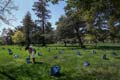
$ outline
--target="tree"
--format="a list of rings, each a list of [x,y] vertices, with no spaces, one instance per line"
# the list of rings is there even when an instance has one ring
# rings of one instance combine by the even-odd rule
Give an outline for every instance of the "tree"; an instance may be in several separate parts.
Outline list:
[[[15,27],[15,31],[14,29],[15,32],[19,30],[20,31],[24,32],[24,26],[19,26]]]
[[[81,47],[85,47],[82,40],[82,36],[85,29],[85,23],[84,25],[85,22],[82,17],[84,15],[82,15],[80,10],[78,10],[80,9],[76,7],[79,3],[78,4],[79,0],[67,0],[66,2],[67,4],[65,8],[66,15],[68,20],[65,21],[69,22],[69,26],[73,26],[74,28],[74,30],[76,34],[76,36],[79,42],[79,44]],[[51,1],[57,3],[59,0],[53,0]]]
[[[27,13],[24,18],[23,20],[23,24],[25,36],[25,40],[27,45],[29,45],[31,43],[30,36],[34,27],[34,22],[32,21],[30,12],[27,12]]]
[[[3,42],[3,38],[1,36],[0,38],[0,45],[5,44]]]
[[[56,4],[60,1],[65,1],[63,0],[45,0],[48,2],[53,2],[51,3]]]
[[[45,24],[45,35],[46,43],[53,43],[54,41],[54,31],[50,22],[47,22],[46,26]]]
[[[42,41],[42,46],[46,46],[45,39],[45,26],[47,23],[47,19],[51,18],[50,17],[49,13],[51,12],[47,9],[47,7],[48,5],[46,1],[44,0],[38,0],[38,1],[34,3],[33,7],[33,11],[34,9],[36,16],[40,19],[38,20],[40,24],[42,27],[43,38]]]
[[[75,36],[74,27],[70,25],[69,26],[70,22],[68,20],[67,16],[62,16],[58,19],[60,20],[56,23],[57,27],[57,33],[58,39],[59,41],[63,41],[65,44],[66,47],[67,40],[70,39],[74,38]]]
[[[53,31],[53,30],[52,26],[50,22],[47,22],[45,26],[45,34],[48,34]]]
[[[67,5],[65,8],[65,10],[66,14],[70,17],[72,13],[72,18],[73,18],[75,19],[73,20],[74,19],[71,20],[75,22],[73,23],[77,23],[75,21],[79,21],[81,19],[80,17],[81,15],[83,19],[86,23],[86,29],[85,34],[89,34],[95,36],[96,36],[96,40],[105,42],[103,41],[106,39],[110,36],[111,40],[114,42],[116,41],[114,40],[118,37],[119,33],[118,35],[120,29],[118,27],[119,25],[120,27],[120,1],[112,0],[63,0],[66,1]],[[47,0],[52,2],[59,3],[57,2],[61,0],[59,0]],[[114,25],[119,24],[116,28],[116,26]],[[77,27],[75,27],[76,29],[77,32]]]
[[[12,13],[13,10],[17,10],[17,8],[13,2],[13,0],[0,0],[0,20],[5,23],[8,24],[10,24],[10,21],[13,20],[13,16],[14,17]],[[9,17],[8,18],[8,16],[9,16]]]
[[[35,44],[41,44],[42,42],[42,28],[41,27],[37,25],[37,23],[34,24],[34,29],[32,30],[31,39],[32,43]]]
[[[79,10],[76,12],[80,11],[80,15],[81,14],[83,15],[85,20],[87,23],[87,32],[89,32],[89,34],[96,35],[96,31],[97,32],[100,34],[99,39],[100,40],[104,41],[104,39],[106,39],[108,35],[109,34],[107,33],[107,36],[105,33],[107,32],[109,32],[110,35],[113,41],[116,37],[116,28],[114,23],[116,22],[119,23],[120,16],[119,18],[120,12],[120,1],[110,0],[67,0],[67,4],[68,8],[66,9],[72,9]],[[99,20],[99,24],[95,25],[99,28],[95,28],[94,23],[96,23],[96,19],[98,23]],[[104,28],[105,24],[107,26],[106,29]],[[104,35],[103,34],[104,32]]]
[[[71,8],[70,9],[68,4],[65,8],[66,14],[68,18],[68,22],[71,23],[69,25],[74,27],[74,28],[76,35],[77,38],[79,42],[79,47],[80,45],[82,49],[83,48],[85,47],[83,42],[82,37],[85,32],[86,28],[86,24],[84,23],[86,23],[83,18],[81,14],[80,16],[80,12],[78,10]]]
[[[11,36],[12,36],[14,32],[9,28],[7,29],[8,28],[4,28],[2,31],[2,35],[3,43],[7,45],[8,45],[12,44],[12,40]]]
[[[96,40],[96,36],[88,34],[86,34],[84,38],[87,42],[92,43],[90,42],[95,42]]]
[[[16,43],[20,43],[25,41],[25,36],[23,32],[18,30],[19,31],[16,31],[12,37],[13,42]]]

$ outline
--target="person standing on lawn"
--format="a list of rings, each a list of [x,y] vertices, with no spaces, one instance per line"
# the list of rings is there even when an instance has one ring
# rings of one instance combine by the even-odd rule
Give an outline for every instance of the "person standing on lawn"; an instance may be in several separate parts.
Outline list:
[[[32,47],[32,46],[28,46],[24,49],[27,50],[28,50],[29,54],[29,57],[33,58],[32,59],[32,63],[35,63],[35,56],[36,52],[35,48]]]

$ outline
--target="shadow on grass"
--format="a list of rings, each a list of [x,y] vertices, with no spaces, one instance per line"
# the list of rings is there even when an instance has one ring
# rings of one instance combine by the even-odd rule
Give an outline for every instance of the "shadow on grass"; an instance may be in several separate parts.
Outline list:
[[[35,64],[45,64],[42,62],[35,62]]]
[[[117,72],[114,76],[114,72],[112,73],[108,71],[108,72],[105,70],[103,69],[101,72],[101,68],[98,68],[98,70],[94,69],[92,71],[92,68],[90,73],[88,72],[86,71],[88,70],[82,69],[81,68],[81,72],[77,72],[76,70],[74,71],[75,70],[71,71],[67,71],[67,72],[65,71],[60,74],[53,77],[51,77],[49,73],[50,73],[50,68],[51,66],[49,64],[43,63],[41,65],[37,65],[31,64],[32,65],[25,64],[15,68],[10,68],[3,73],[0,72],[0,74],[3,74],[6,78],[7,76],[8,80],[23,80],[21,79],[28,80],[110,80],[114,79],[115,80],[119,80],[118,75],[117,77]]]
[[[120,46],[99,46],[95,48],[98,49],[102,49],[115,50],[120,50]]]
[[[9,74],[5,72],[0,72],[0,74],[1,74],[6,77],[10,80],[16,80],[14,77]]]
[[[16,80],[20,79],[25,78],[24,80],[26,80],[26,78],[29,78],[27,80],[36,80],[37,77],[37,80],[41,80],[43,77],[42,78],[43,73],[42,75],[43,72],[45,75],[44,71],[45,73],[45,69],[48,73],[49,65],[48,64],[41,62],[35,62],[37,63],[33,64],[27,65],[29,64],[24,64],[15,68],[12,67],[8,68],[4,68],[6,69],[2,71],[4,72],[0,72],[1,75],[2,73],[3,77],[4,75],[6,79],[7,78],[9,80]],[[35,65],[38,64],[40,65]],[[42,71],[42,74],[41,72]]]
[[[107,50],[120,50],[120,46],[111,46],[107,45],[109,46],[86,46],[86,48],[74,47],[69,48],[71,47],[66,48],[69,49],[75,48],[75,50],[79,49],[88,50],[94,49]]]
[[[98,46],[92,45],[86,45],[85,44],[86,48],[82,48],[78,46],[66,46],[68,47],[62,46],[58,46],[54,45],[56,46],[52,45],[54,46],[48,46],[45,48],[55,48],[55,50],[63,49],[67,50],[71,50],[75,49],[73,50],[81,49],[85,50],[94,49],[98,49],[105,50],[103,49],[112,50],[120,50],[120,46],[116,45],[111,45],[113,46],[109,45]]]
[[[120,57],[115,57],[115,59],[120,59]]]
[[[64,73],[60,73],[53,76],[59,78],[66,75]],[[51,76],[52,76],[52,75],[51,74]]]

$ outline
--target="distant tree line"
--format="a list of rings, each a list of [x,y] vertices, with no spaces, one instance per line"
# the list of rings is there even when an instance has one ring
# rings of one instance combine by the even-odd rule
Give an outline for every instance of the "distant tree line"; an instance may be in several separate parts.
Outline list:
[[[8,44],[15,43],[25,43],[29,45],[30,44],[41,44],[42,46],[46,46],[46,44],[53,43],[58,43],[56,42],[64,43],[66,47],[67,45],[67,43],[72,44],[80,43],[79,44],[79,46],[83,48],[85,47],[84,43],[94,43],[103,42],[119,43],[120,41],[120,1],[110,0],[65,0],[66,5],[64,9],[65,11],[65,15],[62,15],[56,23],[57,28],[55,29],[52,28],[52,24],[48,21],[50,18],[50,11],[46,8],[49,6],[48,2],[50,2],[54,4],[60,4],[57,2],[64,1],[64,0],[38,0],[38,1],[34,3],[33,8],[32,8],[38,18],[38,19],[34,21],[31,19],[31,15],[30,12],[27,12],[22,22],[23,22],[23,25],[21,26],[15,27],[17,28],[13,31],[8,31],[7,36],[10,37],[8,41],[9,42],[10,40],[10,43]],[[3,30],[3,31],[5,35],[5,30]]]

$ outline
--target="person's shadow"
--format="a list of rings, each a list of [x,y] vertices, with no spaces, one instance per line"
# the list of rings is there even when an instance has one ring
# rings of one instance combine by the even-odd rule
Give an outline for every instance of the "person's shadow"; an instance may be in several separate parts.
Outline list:
[[[43,64],[43,62],[35,62],[35,64]]]

